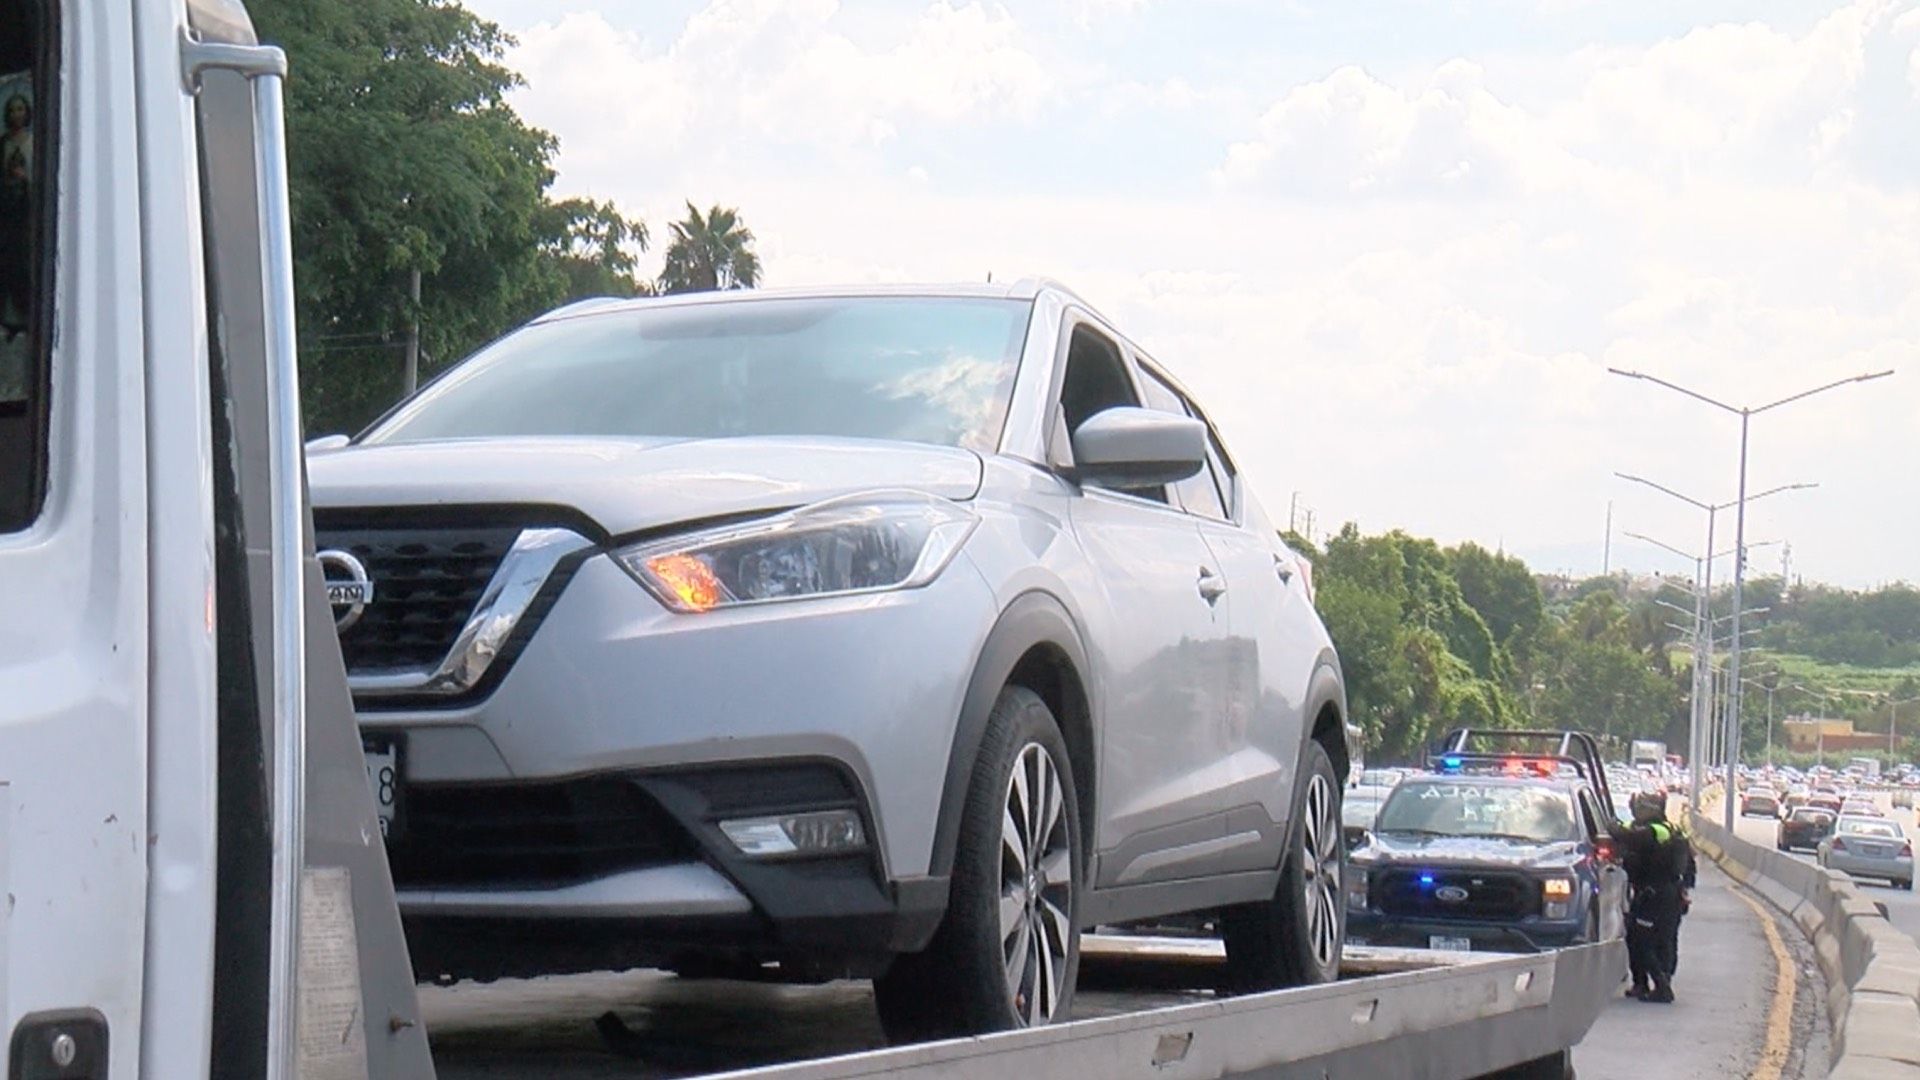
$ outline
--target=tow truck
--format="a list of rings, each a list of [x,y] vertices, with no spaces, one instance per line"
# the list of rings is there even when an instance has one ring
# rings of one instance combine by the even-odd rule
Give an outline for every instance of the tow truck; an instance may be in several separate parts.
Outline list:
[[[38,130],[0,136],[0,187],[10,201],[0,280],[0,761],[0,1015],[9,1080],[427,1078],[435,1072],[313,539],[302,453],[282,92],[288,57],[258,40],[240,0],[0,0],[0,81],[9,115]],[[1557,1076],[1616,986],[1622,950],[1613,942],[1534,956],[1410,962],[1391,975],[1351,954],[1344,982],[766,1068],[740,1076],[821,1079],[859,1076],[1470,1077],[1516,1067]]]

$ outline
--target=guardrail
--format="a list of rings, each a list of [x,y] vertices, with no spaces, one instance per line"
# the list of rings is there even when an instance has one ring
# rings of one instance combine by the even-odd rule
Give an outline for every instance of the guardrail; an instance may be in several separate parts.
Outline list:
[[[1210,1080],[1232,1078],[1472,1078],[1514,1070],[1509,1076],[1568,1077],[1567,1050],[1581,1040],[1618,989],[1625,963],[1624,945],[1615,941],[1544,954],[1469,961],[1439,967],[952,1041],[903,1047],[721,1075],[746,1080],[854,1080],[867,1077],[955,1080],[1085,1080],[1089,1077],[1153,1077],[1157,1080]]]
[[[1826,870],[1738,838],[1710,820],[1694,814],[1690,834],[1696,848],[1715,860],[1727,873],[1789,914],[1810,939],[1829,988],[1827,1005],[1834,1034],[1833,1066],[1829,1075],[1837,1080],[1876,1080],[1880,1078],[1920,1076],[1920,944],[1891,926],[1882,908],[1864,896],[1845,874]]]

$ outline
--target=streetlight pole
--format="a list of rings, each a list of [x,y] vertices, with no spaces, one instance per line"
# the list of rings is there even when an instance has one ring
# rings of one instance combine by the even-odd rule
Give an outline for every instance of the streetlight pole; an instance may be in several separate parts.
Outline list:
[[[1891,375],[1891,370],[1863,374],[1835,381],[1756,407],[1731,405],[1657,377],[1638,372],[1610,368],[1611,373],[1654,383],[1740,417],[1741,422],[1733,595],[1734,618],[1729,663],[1729,723],[1737,736],[1741,697],[1739,680],[1741,656],[1739,612],[1743,605],[1744,568],[1745,564],[1744,541],[1749,430],[1750,420],[1754,416],[1844,385],[1869,381]],[[1736,743],[1726,765],[1726,801],[1724,827],[1731,833],[1734,829],[1734,810],[1732,802],[1736,769],[1737,747]]]
[[[1712,569],[1717,513],[1736,503],[1708,503],[1646,478],[1616,471],[1616,477],[1646,486],[1705,512],[1708,520],[1704,566],[1700,573],[1702,620],[1705,638],[1700,660],[1708,673],[1700,708],[1695,710],[1690,741],[1689,768],[1690,805],[1698,806],[1705,756],[1713,740],[1708,736],[1715,725],[1714,703],[1718,700],[1711,675],[1714,656],[1712,626]],[[1783,492],[1817,487],[1817,483],[1793,483],[1774,487],[1754,495],[1742,497],[1742,504]],[[1745,559],[1737,544],[1734,551],[1736,571]],[[1738,648],[1738,620],[1734,624],[1734,650]],[[1732,831],[1731,817],[1726,828]],[[1729,776],[1728,791],[1732,790]],[[1740,600],[1736,597],[1736,610]]]

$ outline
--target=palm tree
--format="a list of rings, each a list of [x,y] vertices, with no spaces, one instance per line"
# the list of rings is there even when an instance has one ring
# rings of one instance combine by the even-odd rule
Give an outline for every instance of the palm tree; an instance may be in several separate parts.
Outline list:
[[[752,248],[754,234],[741,223],[737,210],[715,205],[704,215],[689,201],[687,219],[671,224],[672,239],[667,249],[659,284],[664,293],[677,293],[755,287],[760,281],[760,263]]]

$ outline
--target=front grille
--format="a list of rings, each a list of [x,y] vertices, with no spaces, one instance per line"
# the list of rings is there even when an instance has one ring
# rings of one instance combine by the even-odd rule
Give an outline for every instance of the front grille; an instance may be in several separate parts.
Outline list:
[[[1391,870],[1381,875],[1373,886],[1376,904],[1388,915],[1425,918],[1495,919],[1521,918],[1540,912],[1541,888],[1538,882],[1522,874],[1508,872],[1453,869]],[[1438,893],[1448,888],[1466,890],[1466,898],[1451,902],[1440,899]]]
[[[320,529],[316,535],[319,550],[346,550],[365,565],[375,593],[358,620],[341,633],[340,640],[347,671],[354,675],[436,669],[448,655],[492,577],[521,531],[516,525],[485,527],[376,527]]]
[[[614,777],[587,780],[517,784],[414,785],[406,789],[399,835],[388,851],[394,879],[398,887],[494,886],[555,887],[639,867],[688,859],[695,853],[692,840],[674,820],[632,782]]]

